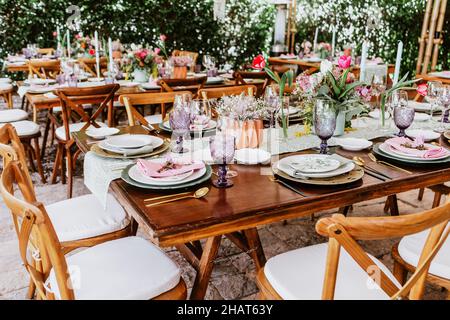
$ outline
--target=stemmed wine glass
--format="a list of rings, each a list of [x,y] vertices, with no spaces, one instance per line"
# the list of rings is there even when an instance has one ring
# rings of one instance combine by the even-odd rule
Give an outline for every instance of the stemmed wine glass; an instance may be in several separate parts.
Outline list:
[[[191,123],[196,127],[198,127],[200,131],[208,127],[209,124],[211,119],[211,106],[208,100],[204,99],[200,100],[193,100],[190,104]]]
[[[227,164],[232,162],[234,158],[235,150],[235,146],[236,140],[234,136],[222,134],[218,134],[217,136],[211,137],[209,142],[211,155],[214,162],[219,165],[218,175],[218,179],[212,182],[215,187],[220,188],[227,188],[233,186],[233,182],[229,178],[227,175]]]
[[[280,107],[279,98],[275,86],[271,85],[266,88],[265,93],[264,99],[267,105],[267,110],[269,114],[269,127],[274,129],[275,125],[275,118],[276,114]]]
[[[444,123],[448,123],[449,119],[450,94],[450,86],[448,85],[443,85],[436,91],[438,92],[437,99],[438,103],[442,106],[443,110],[442,111],[442,117],[439,126],[434,130],[441,133],[445,131],[446,129],[446,124]]]
[[[333,136],[336,126],[336,119],[337,115],[335,106],[333,102],[328,99],[320,98],[315,100],[314,117],[314,127],[316,135],[321,139],[320,150],[320,154],[327,154],[328,149],[327,140]]]
[[[433,113],[434,111],[437,107],[437,101],[439,90],[442,86],[442,82],[440,81],[430,81],[428,82],[427,91],[427,97],[430,102],[430,113],[429,126],[431,130],[433,127]]]
[[[295,51],[297,56],[299,56],[301,48],[301,45],[298,41],[295,45]]]
[[[392,102],[394,120],[395,124],[400,131],[397,135],[401,137],[405,137],[406,135],[405,130],[410,127],[413,122],[415,114],[414,108],[408,106],[408,100],[406,91],[403,93],[400,91],[398,99],[394,99]]]
[[[172,152],[177,153],[183,153],[188,151],[188,149],[184,148],[184,142],[185,138],[190,138],[190,126],[191,122],[190,113],[189,109],[187,109],[181,106],[175,107],[174,105],[174,110],[170,113],[169,118],[169,123],[175,137],[175,144],[172,149]]]
[[[380,105],[379,97],[385,92],[386,88],[386,77],[385,75],[375,74],[372,80],[371,87],[373,94],[376,98],[376,107],[378,108]]]

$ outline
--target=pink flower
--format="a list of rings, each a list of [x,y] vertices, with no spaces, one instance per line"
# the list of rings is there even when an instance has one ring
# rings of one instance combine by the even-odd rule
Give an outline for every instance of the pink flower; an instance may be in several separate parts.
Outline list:
[[[346,83],[351,83],[355,81],[355,77],[353,73],[349,72],[347,75]]]
[[[309,75],[301,74],[297,77],[296,81],[299,87],[303,92],[307,92],[312,86]]]
[[[167,36],[163,34],[162,33],[159,37],[162,42],[165,42],[167,38]]]
[[[339,58],[338,63],[339,67],[343,69],[347,69],[350,68],[352,60],[350,56],[349,56],[344,55]]]
[[[57,36],[57,32],[55,30],[53,33],[54,38],[55,37]]]
[[[356,91],[359,95],[364,101],[368,102],[371,100],[372,96],[371,88],[367,86],[356,87]]]
[[[154,51],[155,55],[160,55],[158,54],[162,51],[161,50],[160,48],[155,48]]]
[[[75,37],[76,39],[80,39],[82,37],[81,34],[76,34]]]
[[[263,70],[265,67],[266,66],[266,62],[263,56],[263,55],[259,54],[261,55],[256,56],[253,61],[252,64],[252,68],[256,70]]]
[[[426,84],[422,84],[418,85],[417,89],[417,93],[422,96],[427,96],[428,85],[425,83]]]

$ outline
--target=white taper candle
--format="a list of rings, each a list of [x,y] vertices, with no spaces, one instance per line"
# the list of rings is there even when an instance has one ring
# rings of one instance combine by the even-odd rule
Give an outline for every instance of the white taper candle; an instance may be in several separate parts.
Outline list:
[[[100,78],[100,67],[99,50],[98,33],[96,30],[94,34],[95,44],[95,48],[96,66],[96,73],[98,78]]]
[[[315,52],[317,51],[317,47],[318,35],[319,30],[320,29],[316,28],[315,33],[313,47],[313,51]]]
[[[67,56],[70,60],[71,56],[70,43],[70,32],[68,29],[66,33],[67,47]]]
[[[362,52],[360,66],[360,81],[364,81],[365,77],[366,67],[366,63],[368,52],[368,48],[369,46],[367,41],[364,41],[362,47]]]
[[[403,46],[403,42],[401,41],[399,41],[398,46],[396,59],[394,75],[393,84],[394,85],[398,83],[401,65],[402,56]]]

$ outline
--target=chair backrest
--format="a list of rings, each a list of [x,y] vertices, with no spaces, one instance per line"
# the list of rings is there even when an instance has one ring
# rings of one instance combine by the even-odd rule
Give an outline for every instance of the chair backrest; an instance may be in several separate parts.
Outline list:
[[[192,59],[192,63],[190,67],[190,71],[193,72],[195,71],[195,68],[199,54],[196,52],[180,50],[175,50],[172,52],[172,56],[187,56],[191,58]]]
[[[80,65],[85,71],[90,73],[93,77],[97,77],[96,68],[96,59],[94,58],[79,58],[78,61]],[[102,77],[102,72],[108,68],[108,62],[106,57],[100,57],[99,61],[100,67],[100,77]]]
[[[181,79],[162,79],[158,81],[158,85],[161,86],[162,90],[166,92],[170,92],[184,90],[188,90],[193,92],[196,98],[198,91],[203,88],[207,80],[206,76],[203,77],[196,77]]]
[[[42,79],[50,78],[55,79],[58,74],[60,73],[61,65],[59,60],[47,60],[35,59],[31,59],[28,63],[29,74],[32,78],[35,75]]]
[[[39,48],[38,51],[39,54],[46,55],[53,55],[55,53],[55,49],[53,48]]]
[[[322,294],[322,299],[333,299],[336,283],[336,279],[339,262],[340,248],[343,247],[347,252],[370,277],[376,269],[379,281],[378,286],[393,299],[407,298],[412,299],[420,299],[423,294],[425,283],[425,278],[432,260],[448,237],[450,230],[448,224],[450,217],[450,196],[445,205],[419,213],[407,215],[386,217],[348,217],[338,214],[319,220],[316,226],[316,231],[320,234],[329,238],[329,242],[324,283]],[[423,231],[430,229],[429,235],[425,244],[415,272],[404,286],[400,288],[378,267],[356,241],[361,240],[377,240],[401,237]]]
[[[62,116],[66,137],[70,137],[70,125],[71,121],[78,122],[87,122],[79,131],[84,131],[91,125],[98,128],[99,126],[96,122],[96,120],[102,113],[105,108],[108,108],[108,104],[112,104],[114,97],[116,91],[120,88],[120,84],[109,84],[109,85],[81,88],[71,87],[59,89],[55,91],[59,98],[62,106]],[[83,107],[83,104],[97,104],[99,105],[96,111],[91,115],[88,114]],[[80,119],[75,119],[74,115],[78,116]],[[108,118],[112,117],[108,114]],[[67,140],[71,140],[71,138],[67,138]]]
[[[271,79],[269,75],[264,71],[257,72],[247,71],[236,71],[234,74],[235,81],[236,85],[240,84],[245,85],[251,84],[245,81],[245,79],[263,79],[264,81],[262,88],[262,92],[264,92],[265,88],[271,83]]]
[[[0,128],[0,144],[3,144],[4,146],[0,151],[0,155],[3,159],[3,168],[10,162],[14,160],[18,160],[25,169],[27,168],[26,155],[24,147],[13,125],[8,123]],[[25,174],[30,182],[31,184],[31,177],[28,170],[25,170]]]
[[[40,203],[36,201],[34,194],[25,174],[23,168],[17,160],[8,163],[1,174],[0,181],[0,192],[6,205],[10,210],[17,225],[19,244],[19,248],[21,259],[33,282],[36,286],[37,293],[41,299],[54,299],[53,290],[44,284],[52,268],[55,273],[61,299],[74,299],[74,294],[72,288],[67,265],[61,246],[44,206]],[[14,195],[15,185],[17,191],[21,193],[23,200]]]
[[[191,91],[177,91],[175,92],[149,93],[126,94],[119,97],[119,102],[125,106],[130,126],[134,126],[138,122],[143,125],[148,126],[149,124],[147,120],[136,110],[135,106],[172,103],[174,102],[175,96],[184,94],[192,96]],[[164,120],[164,113],[163,118]]]
[[[257,92],[256,86],[252,85],[238,85],[236,86],[221,87],[211,88],[206,88],[199,90],[198,96],[202,99],[217,99],[226,96],[245,94],[251,96],[255,96]]]

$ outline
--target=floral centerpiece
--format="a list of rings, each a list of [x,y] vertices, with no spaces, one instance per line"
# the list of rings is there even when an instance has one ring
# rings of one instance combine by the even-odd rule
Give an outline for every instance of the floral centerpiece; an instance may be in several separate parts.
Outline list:
[[[222,125],[224,130],[231,130],[237,136],[236,145],[238,149],[247,148],[256,148],[261,144],[262,140],[263,120],[267,115],[267,105],[264,99],[257,99],[252,96],[242,94],[237,96],[225,96],[216,104],[216,110],[224,123]]]
[[[324,59],[331,57],[332,51],[332,47],[330,43],[322,42],[320,42],[317,47],[318,54],[319,58]]]
[[[351,57],[343,55],[339,58],[337,67],[329,61],[325,60],[321,62],[320,72],[310,75],[304,73],[298,76],[296,80],[297,86],[293,93],[300,100],[300,106],[303,112],[304,122],[306,126],[306,130],[309,130],[313,122],[312,116],[313,112],[314,100],[318,98],[325,98],[333,101],[337,109],[338,116],[336,128],[336,135],[344,133],[344,128],[351,128],[351,118],[365,109],[366,103],[370,101],[372,96],[370,87],[363,83],[355,80],[354,76],[350,71],[351,61]]]
[[[161,62],[162,58],[154,51],[149,49],[143,48],[138,48],[136,51],[128,53],[128,63],[126,69],[127,73],[132,73],[134,80],[140,82],[147,82],[150,76],[157,78],[158,74],[158,70],[157,65]]]
[[[91,37],[87,36],[83,36],[83,34],[81,33],[77,33],[74,38],[74,42],[72,44],[72,52],[79,57],[92,58],[96,57],[95,56],[95,52],[96,48],[95,47],[94,42]]]

